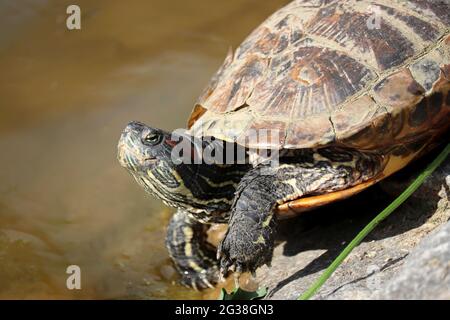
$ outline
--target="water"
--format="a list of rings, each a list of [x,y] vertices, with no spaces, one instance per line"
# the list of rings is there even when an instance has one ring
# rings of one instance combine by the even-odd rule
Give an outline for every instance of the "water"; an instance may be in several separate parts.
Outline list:
[[[105,299],[128,298],[216,298],[217,291],[195,292],[173,284],[176,279],[164,246],[165,227],[172,211],[144,193],[116,161],[116,145],[121,131],[129,120],[138,120],[167,129],[183,127],[196,98],[223,60],[230,45],[236,47],[248,33],[270,14],[289,1],[231,0],[202,0],[188,1],[146,0],[124,1],[118,0],[76,1],[82,11],[82,31],[68,31],[65,26],[66,7],[74,1],[2,0],[0,6],[0,298],[98,298]],[[69,291],[66,287],[66,267],[72,264],[80,265],[82,273],[82,290]]]

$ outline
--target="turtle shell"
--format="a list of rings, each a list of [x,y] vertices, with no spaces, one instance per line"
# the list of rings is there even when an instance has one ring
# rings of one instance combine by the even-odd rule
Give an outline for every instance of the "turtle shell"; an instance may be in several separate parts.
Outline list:
[[[450,122],[450,0],[373,0],[369,1],[341,0],[296,0],[276,12],[257,28],[234,52],[230,51],[225,61],[200,97],[190,117],[188,125],[191,133],[197,136],[212,136],[244,145],[251,148],[310,148],[337,144],[368,150],[417,144],[447,129]],[[260,129],[268,130],[267,139],[251,139],[252,135]]]

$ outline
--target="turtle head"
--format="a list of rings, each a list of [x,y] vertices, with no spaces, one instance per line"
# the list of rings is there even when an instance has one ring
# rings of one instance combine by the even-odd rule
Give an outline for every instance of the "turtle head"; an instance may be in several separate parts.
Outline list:
[[[151,127],[139,122],[131,122],[126,127],[122,133],[118,145],[118,159],[120,163],[135,179],[147,192],[160,199],[167,205],[172,207],[192,210],[198,200],[193,195],[188,179],[192,179],[191,174],[192,164],[179,163],[171,152],[180,141],[172,140],[173,134],[156,128]]]
[[[171,134],[159,129],[150,127],[142,123],[133,121],[128,124],[122,133],[118,145],[118,159],[121,165],[133,174],[145,173],[149,170],[151,170],[160,163],[163,162],[170,166],[171,162],[171,149],[177,144],[170,139]]]
[[[168,206],[179,208],[193,212],[228,212],[233,198],[236,186],[244,174],[246,169],[245,165],[233,164],[229,165],[219,164],[194,163],[194,158],[197,151],[192,145],[196,143],[192,136],[176,131],[172,133],[148,126],[139,122],[130,122],[123,131],[118,144],[118,159],[120,163],[146,191],[160,199]],[[197,148],[201,151],[209,145],[201,142]]]
[[[187,193],[183,177],[179,174],[180,166],[175,164],[172,160],[172,150],[179,143],[171,139],[172,134],[157,128],[153,128],[142,123],[138,122],[130,122],[123,131],[118,144],[118,153],[117,157],[120,163],[135,179],[146,191],[160,199],[169,206],[180,208],[181,207],[185,208],[189,206],[189,201],[182,195]]]

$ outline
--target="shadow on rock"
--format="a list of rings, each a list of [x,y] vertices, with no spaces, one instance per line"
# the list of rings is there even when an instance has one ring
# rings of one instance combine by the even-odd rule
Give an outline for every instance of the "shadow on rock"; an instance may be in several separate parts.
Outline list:
[[[298,271],[283,279],[278,279],[277,283],[268,296],[272,296],[289,283],[327,268],[343,249],[367,224],[399,195],[425,168],[436,156],[438,152],[433,152],[389,178],[356,196],[351,198],[302,215],[293,219],[280,221],[278,239],[285,242],[282,253],[286,257],[293,257],[302,252],[320,250],[321,254],[313,256],[311,261]],[[448,158],[423,185],[413,195],[374,230],[363,242],[375,242],[398,235],[419,227],[426,223],[437,210],[439,201],[443,198],[449,199],[450,191],[445,179],[450,173],[450,162]],[[444,185],[445,196],[439,195]],[[284,269],[290,266],[283,266]]]

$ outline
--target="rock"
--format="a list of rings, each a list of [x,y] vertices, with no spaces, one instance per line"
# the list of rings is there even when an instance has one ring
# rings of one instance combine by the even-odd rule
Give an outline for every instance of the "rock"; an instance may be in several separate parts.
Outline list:
[[[443,227],[429,235],[405,260],[404,265],[399,269],[397,274],[391,279],[381,291],[371,297],[377,299],[439,299],[450,300],[450,223],[446,223]]]
[[[176,271],[172,265],[162,265],[159,270],[161,275],[165,280],[170,281],[175,281],[176,277]]]
[[[450,258],[449,235],[450,203],[450,162],[448,158],[408,200],[384,221],[353,251],[312,299],[390,299],[415,298],[420,299],[449,298],[448,271]],[[321,274],[324,270],[365,225],[392,201],[425,167],[437,154],[433,154],[387,180],[352,198],[280,223],[280,235],[278,240],[282,242],[275,250],[271,268],[263,267],[258,270],[256,279],[260,285],[269,287],[268,299],[295,299],[304,292]],[[440,231],[427,237],[434,230],[439,227]]]

